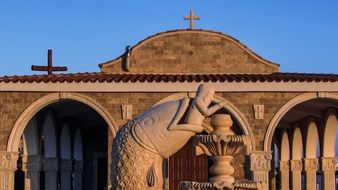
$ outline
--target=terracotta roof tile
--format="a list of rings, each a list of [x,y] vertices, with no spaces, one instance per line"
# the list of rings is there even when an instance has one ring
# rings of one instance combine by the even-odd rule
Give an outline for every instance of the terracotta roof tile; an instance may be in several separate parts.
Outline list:
[[[32,83],[45,83],[49,82],[54,83],[69,83],[74,82],[78,83],[82,82],[86,83],[103,82],[157,82],[155,83],[164,82],[338,82],[338,75],[334,74],[317,74],[295,73],[283,73],[261,74],[146,74],[116,73],[112,74],[104,73],[76,73],[72,74],[62,74],[42,75],[6,76],[0,77],[0,83],[21,83],[25,82]]]

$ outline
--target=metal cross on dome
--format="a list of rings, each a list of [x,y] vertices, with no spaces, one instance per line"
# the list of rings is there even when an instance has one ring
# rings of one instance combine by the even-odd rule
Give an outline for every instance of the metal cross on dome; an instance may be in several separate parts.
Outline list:
[[[194,20],[200,20],[200,17],[199,16],[195,16],[192,10],[190,10],[190,15],[188,16],[184,16],[184,20],[190,20],[190,30],[193,30],[194,28]]]
[[[48,75],[54,74],[53,73],[53,71],[67,71],[67,67],[63,66],[62,67],[58,66],[53,67],[52,62],[52,50],[50,49],[48,49],[48,65],[46,66],[40,66],[32,65],[31,68],[32,71],[47,71]]]

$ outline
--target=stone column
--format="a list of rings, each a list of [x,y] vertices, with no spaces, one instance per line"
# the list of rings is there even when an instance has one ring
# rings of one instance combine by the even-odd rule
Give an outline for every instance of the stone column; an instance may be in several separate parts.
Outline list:
[[[301,179],[302,165],[302,160],[292,160],[290,161],[291,175],[292,179],[291,180],[291,184],[292,190],[301,190]]]
[[[284,190],[288,190],[290,189],[289,178],[290,172],[289,174],[290,170],[290,165],[289,161],[280,161],[280,181],[281,189]]]
[[[255,151],[250,154],[250,160],[251,168],[250,169],[253,173],[253,180],[263,182],[267,182],[265,183],[269,184],[269,172],[271,169],[271,160],[272,158],[271,151]],[[269,187],[267,186],[266,186],[267,188]]]
[[[17,169],[18,152],[14,152],[0,151],[0,189],[3,190],[14,190],[14,182],[15,184],[14,178],[14,174]]]
[[[74,171],[73,186],[73,190],[82,190],[82,181],[83,173],[84,161],[75,161],[74,166]]]
[[[40,190],[40,172],[42,168],[41,157],[38,155],[33,155],[29,156],[25,155],[27,156],[23,156],[22,161],[22,169],[25,173],[25,190]]]
[[[51,190],[57,190],[58,188],[58,159],[56,158],[44,158],[43,161],[43,167],[45,174],[45,188]]]
[[[316,176],[318,168],[318,159],[316,158],[305,158],[304,161],[304,168],[306,176],[305,181],[306,179],[306,190],[316,190],[316,185],[317,187],[316,180]]]
[[[61,162],[61,189],[64,190],[71,190],[72,186],[72,178],[73,164],[73,160],[71,159],[62,159]]]
[[[323,157],[322,156],[321,161],[322,176],[323,190],[335,190],[335,178],[336,162],[336,158],[334,157]]]

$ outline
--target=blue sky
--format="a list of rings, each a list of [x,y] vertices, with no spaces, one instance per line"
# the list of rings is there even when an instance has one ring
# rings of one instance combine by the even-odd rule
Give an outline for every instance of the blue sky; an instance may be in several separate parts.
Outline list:
[[[171,0],[166,1],[144,0],[115,1],[111,0],[22,0],[1,0],[0,5],[0,75],[12,75],[37,74],[42,73],[30,71],[30,65],[46,65],[47,48],[53,48],[53,65],[68,66],[69,72],[92,72],[99,71],[98,64],[112,59],[123,53],[126,46],[135,44],[145,38],[156,33],[168,30],[188,28],[189,22],[183,20],[183,16],[188,15],[190,8],[202,19],[196,22],[196,28],[218,31],[230,35],[239,40],[261,56],[267,59],[280,64],[282,72],[338,73],[338,1],[321,1],[261,0],[257,1],[241,0],[214,0],[210,1],[194,0]]]

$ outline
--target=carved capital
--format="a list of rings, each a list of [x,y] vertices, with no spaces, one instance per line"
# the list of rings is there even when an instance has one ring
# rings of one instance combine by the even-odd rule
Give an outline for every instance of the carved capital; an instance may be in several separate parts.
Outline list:
[[[58,170],[58,159],[56,158],[43,158],[43,167],[44,171],[49,172],[57,172]]]
[[[303,163],[302,165],[302,160],[290,160],[290,167],[291,171],[302,171]]]
[[[289,171],[290,169],[290,165],[289,161],[279,161],[280,167],[280,171]]]
[[[77,172],[82,172],[84,168],[84,161],[80,161],[78,160],[74,162],[74,171]]]
[[[22,170],[25,171],[41,171],[42,169],[42,161],[41,156],[36,155],[32,156],[28,156],[26,155],[22,157]]]
[[[16,152],[14,152],[0,151],[0,170],[3,171],[15,171],[17,168],[18,153]]]
[[[71,172],[73,168],[73,160],[71,159],[62,159],[61,162],[61,168],[60,166],[61,172]]]
[[[318,159],[316,158],[305,158],[304,161],[304,170],[307,171],[312,171],[314,172],[318,170]]]
[[[261,151],[255,151],[257,152],[252,152],[250,155],[251,167],[251,171],[270,171],[271,167],[271,161],[272,157],[271,152]]]
[[[335,157],[326,158],[322,157],[321,159],[321,163],[322,171],[327,172],[325,171],[334,172],[336,169],[336,162],[337,162]]]

